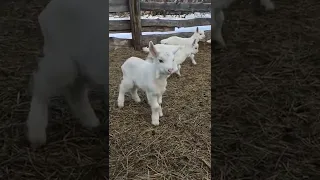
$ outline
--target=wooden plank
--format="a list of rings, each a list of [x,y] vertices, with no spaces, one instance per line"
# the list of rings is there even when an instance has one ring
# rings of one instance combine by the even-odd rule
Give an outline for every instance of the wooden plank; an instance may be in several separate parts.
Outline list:
[[[120,12],[129,12],[129,4],[128,6],[129,0],[109,0],[109,13]]]
[[[211,10],[211,3],[183,3],[177,4],[173,2],[162,3],[152,2],[141,2],[141,10],[146,11],[162,10],[171,11],[175,11],[194,12],[210,12]]]
[[[142,27],[142,32],[153,32],[157,31],[161,32],[170,31],[174,31],[175,28],[173,27]],[[131,29],[127,29],[125,30],[109,30],[109,33],[131,33]]]
[[[141,38],[141,47],[148,46],[149,41],[153,41],[155,45],[156,44],[159,44],[161,40],[175,35],[181,37],[188,37],[192,36],[193,33],[191,32],[185,32],[181,33],[168,34],[150,35],[143,35]],[[126,39],[110,38],[109,45],[109,46],[111,49],[118,48],[123,46],[128,47],[130,47],[132,43],[132,40],[130,39]],[[211,39],[211,31],[205,31],[206,39],[205,41]]]
[[[140,4],[140,0],[130,0],[129,3],[130,19],[131,23],[132,39],[133,40],[132,42],[135,50],[141,50],[141,34],[142,36],[141,29],[141,13]]]
[[[142,27],[187,27],[198,26],[207,25],[211,25],[211,18],[195,18],[197,19],[179,20],[171,20],[151,19],[142,19],[141,22]],[[127,30],[131,29],[130,20],[110,20],[109,23],[109,29],[110,31],[119,30]]]

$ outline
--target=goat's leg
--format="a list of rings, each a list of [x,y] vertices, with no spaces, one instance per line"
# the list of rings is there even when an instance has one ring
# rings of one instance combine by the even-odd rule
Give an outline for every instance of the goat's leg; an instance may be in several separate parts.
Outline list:
[[[159,112],[159,117],[162,117],[163,116],[162,105],[161,107],[162,103],[162,94],[161,94],[156,98],[158,98],[158,102],[160,107]]]
[[[133,87],[134,87],[134,83],[129,79],[125,77],[124,76],[119,87],[118,103],[118,107],[120,108],[124,107],[125,93],[130,92]]]
[[[30,110],[27,119],[26,123],[27,127],[27,137],[32,146],[36,147],[42,145],[46,143],[46,130],[48,123],[48,108],[49,98],[63,88],[74,81],[75,77],[75,69],[70,59],[67,58],[63,59],[57,59],[57,58],[52,55],[47,54],[39,63],[38,71],[34,74],[32,82],[32,98],[30,106]],[[56,61],[60,60],[60,63]]]
[[[192,64],[195,65],[197,64],[194,57],[196,56],[193,54],[191,54],[190,57]]]
[[[141,100],[137,92],[138,90],[138,89],[135,85],[131,90],[130,92],[131,94],[132,99],[136,102],[138,103],[142,101]]]
[[[270,11],[275,9],[274,3],[270,0],[260,0],[260,4],[265,7],[266,12],[267,11]]]
[[[178,70],[176,72],[177,75],[180,76],[181,76],[181,71],[180,73],[181,65],[178,65]]]
[[[152,121],[151,123],[156,126],[159,125],[159,112],[161,108],[161,107],[158,102],[158,97],[150,93],[147,93],[148,102],[151,107],[152,114],[151,117]]]
[[[84,82],[79,79],[77,79],[73,84],[73,85],[68,87],[67,91],[65,94],[67,101],[74,115],[79,119],[81,124],[85,127],[88,128],[92,128],[96,127],[101,124],[100,123],[100,122],[91,106],[88,96],[88,91],[86,87],[85,86]]]
[[[224,14],[222,10],[220,9],[214,9],[214,23],[213,28],[214,26],[212,37],[215,41],[219,43],[220,47],[225,48],[226,46],[226,44],[222,35],[222,28],[224,20]]]

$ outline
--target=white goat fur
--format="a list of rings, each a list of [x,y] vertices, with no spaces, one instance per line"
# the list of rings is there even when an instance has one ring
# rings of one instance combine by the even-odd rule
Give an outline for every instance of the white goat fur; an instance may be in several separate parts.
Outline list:
[[[187,57],[189,57],[193,54],[199,53],[198,52],[199,45],[198,43],[195,39],[192,44],[187,44],[183,46],[181,45],[172,45],[160,44],[156,44],[155,46],[158,50],[159,51],[169,51],[174,52],[176,51],[174,58],[174,61],[177,65],[178,69],[175,73],[180,76],[181,76],[181,71],[180,73],[181,65],[184,61],[185,61]],[[144,47],[143,50],[145,52],[149,52],[148,57],[147,55],[146,61],[151,62],[153,61],[152,56],[152,55],[147,47]],[[197,64],[196,63],[195,61],[191,59],[193,64]]]
[[[207,43],[211,44],[211,39],[210,39],[206,41],[208,42]]]
[[[31,80],[32,84],[32,97],[29,114],[27,120],[27,137],[32,146],[36,147],[46,143],[46,130],[48,122],[48,108],[49,98],[56,93],[63,93],[64,94],[71,109],[76,117],[80,119],[80,123],[87,128],[97,127],[100,123],[91,106],[88,98],[86,85],[92,84],[103,85],[107,95],[109,82],[108,75],[108,59],[109,53],[107,48],[108,46],[108,13],[105,9],[109,2],[102,0],[94,0],[94,2],[86,0],[51,0],[39,16],[38,19],[44,39],[44,46],[43,48],[44,56],[38,64],[38,69],[34,74]]]
[[[197,26],[196,30],[192,36],[188,38],[184,38],[176,36],[172,36],[166,39],[161,40],[160,42],[161,44],[174,45],[181,45],[192,44],[195,39],[197,42],[197,43],[201,40],[205,39],[205,35],[204,31],[200,30]],[[193,63],[194,62],[195,62],[194,54],[193,53],[190,57]]]
[[[152,111],[151,119],[153,125],[159,125],[159,117],[163,116],[161,104],[162,104],[162,94],[166,91],[167,81],[168,75],[169,75],[177,70],[177,66],[174,62],[174,52],[166,51],[158,51],[150,40],[149,45],[150,52],[154,60],[150,63],[140,58],[135,57],[131,57],[125,61],[121,68],[123,74],[123,78],[119,86],[118,105],[119,109],[124,106],[125,93],[130,92],[131,95],[134,101],[139,102],[141,101],[137,93],[138,88],[142,89],[146,93],[148,101]]]

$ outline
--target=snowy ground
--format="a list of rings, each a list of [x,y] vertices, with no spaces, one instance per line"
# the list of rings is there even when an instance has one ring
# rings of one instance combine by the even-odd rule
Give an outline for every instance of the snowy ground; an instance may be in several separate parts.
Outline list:
[[[186,20],[198,18],[211,18],[211,13],[201,13],[197,12],[192,14],[174,15],[166,15],[166,17],[164,17],[161,15],[152,16],[150,15],[145,15],[141,16],[141,19],[154,19],[173,20]],[[182,27],[178,28],[176,27],[174,31],[160,32],[142,32],[142,35],[161,34],[169,34],[181,32],[194,32],[196,28],[196,26],[195,27]],[[113,37],[121,39],[132,39],[132,34],[130,33],[111,33],[110,32],[109,37]],[[109,17],[109,21],[116,20],[128,20],[130,19],[129,15],[128,17],[122,17],[115,15],[111,15],[110,13]],[[207,25],[205,26],[197,26],[198,27],[202,30],[205,31],[211,30],[211,25]]]

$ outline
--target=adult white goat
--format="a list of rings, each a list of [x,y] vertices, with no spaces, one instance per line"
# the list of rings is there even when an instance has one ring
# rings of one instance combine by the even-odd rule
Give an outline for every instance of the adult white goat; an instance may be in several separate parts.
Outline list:
[[[27,137],[32,146],[46,144],[46,130],[48,122],[48,103],[51,96],[57,93],[63,93],[75,116],[79,118],[82,125],[88,128],[97,127],[100,123],[91,106],[87,94],[87,84],[96,84],[103,85],[108,97],[108,86],[109,82],[108,65],[108,12],[104,9],[108,6],[108,2],[103,0],[51,0],[39,16],[38,19],[44,39],[44,46],[43,48],[44,56],[38,64],[38,69],[34,74],[32,81],[32,97],[29,114],[27,120]]]
[[[161,44],[174,45],[181,45],[192,44],[195,39],[197,42],[197,43],[202,40],[205,39],[205,35],[204,31],[200,30],[197,26],[196,30],[192,36],[188,38],[184,38],[176,36],[172,36],[168,38],[164,39],[160,41]],[[188,57],[190,57],[194,65],[196,65],[194,56],[196,55],[192,54]]]
[[[180,70],[181,68],[181,64],[185,61],[187,57],[189,57],[193,54],[199,53],[198,52],[199,45],[196,39],[191,43],[193,44],[187,44],[183,46],[181,45],[172,45],[160,44],[156,44],[155,47],[160,51],[169,51],[174,52],[176,51],[174,58],[174,62],[177,64],[178,68],[178,69],[175,73],[180,76],[181,76]],[[149,52],[148,57],[147,55],[146,61],[151,62],[153,61],[152,56],[153,58],[152,53],[151,54],[149,48],[145,47],[143,49],[144,52]],[[193,59],[191,63],[196,64],[196,63]]]
[[[119,86],[118,105],[119,108],[124,107],[125,93],[130,92],[132,97],[135,102],[139,102],[141,101],[137,93],[138,88],[142,89],[146,93],[149,105],[151,106],[152,113],[151,117],[153,125],[159,125],[159,117],[163,116],[162,107],[161,108],[162,100],[162,94],[166,91],[167,81],[167,76],[177,71],[177,66],[174,62],[174,55],[177,51],[173,52],[167,51],[158,51],[154,45],[151,40],[149,43],[149,49],[153,59],[152,63],[146,61],[140,58],[135,57],[131,57],[125,61],[121,68],[123,74],[123,78]]]

